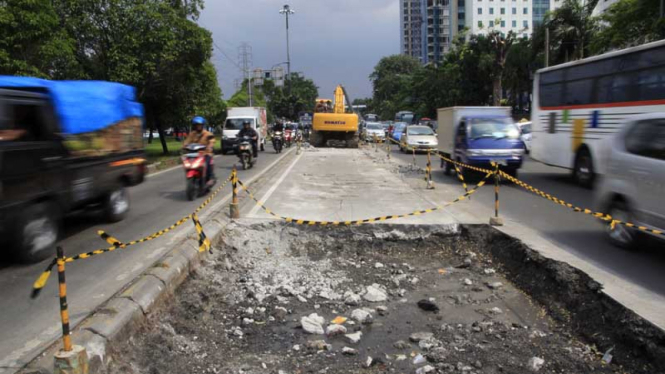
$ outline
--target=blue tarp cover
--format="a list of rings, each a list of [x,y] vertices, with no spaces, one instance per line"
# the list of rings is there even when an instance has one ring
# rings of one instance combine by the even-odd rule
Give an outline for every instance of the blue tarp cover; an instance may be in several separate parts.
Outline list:
[[[91,132],[105,128],[127,118],[134,117],[143,118],[143,106],[136,101],[136,93],[133,87],[119,83],[100,81],[54,81],[29,77],[9,76],[0,76],[0,88],[42,88],[47,90],[51,96],[54,107],[62,129],[67,134],[77,134]]]

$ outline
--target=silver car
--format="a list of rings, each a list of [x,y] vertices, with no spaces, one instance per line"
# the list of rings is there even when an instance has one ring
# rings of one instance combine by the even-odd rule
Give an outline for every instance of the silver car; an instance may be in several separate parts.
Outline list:
[[[665,232],[665,113],[634,116],[611,141],[606,174],[600,186],[598,194],[598,211],[610,214],[614,219]],[[608,236],[613,243],[624,248],[633,248],[644,234],[643,231],[617,224],[613,229],[608,225]]]
[[[365,128],[365,132],[364,137],[366,141],[371,142],[376,141],[374,140],[383,142],[385,139],[385,133],[383,125],[379,123],[372,122],[368,122]]]

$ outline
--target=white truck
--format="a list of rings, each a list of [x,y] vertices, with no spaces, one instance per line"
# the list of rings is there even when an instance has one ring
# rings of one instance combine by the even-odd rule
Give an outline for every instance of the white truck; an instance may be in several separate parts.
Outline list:
[[[265,150],[265,139],[267,135],[267,113],[265,108],[261,107],[235,107],[233,108],[228,108],[227,115],[222,131],[221,149],[223,154],[227,154],[233,150],[233,147],[237,140],[237,134],[243,126],[244,122],[249,121],[252,127],[256,130],[259,135],[258,144],[261,151]]]
[[[438,141],[441,155],[465,164],[487,169],[491,168],[491,162],[498,162],[507,173],[515,176],[523,161],[524,144],[520,138],[520,132],[510,114],[511,107],[451,107],[438,109]],[[441,165],[447,175],[451,173],[453,165],[443,160]]]

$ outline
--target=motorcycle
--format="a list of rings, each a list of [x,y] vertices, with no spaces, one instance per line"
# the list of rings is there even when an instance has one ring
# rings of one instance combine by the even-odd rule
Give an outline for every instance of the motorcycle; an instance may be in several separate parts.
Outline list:
[[[272,139],[274,150],[275,148],[276,153],[281,153],[283,146],[283,135],[281,131],[276,131],[273,135]]]
[[[245,136],[239,139],[237,146],[237,154],[242,164],[243,170],[246,170],[252,168],[254,163],[253,153],[251,141],[251,137]]]
[[[286,130],[284,139],[285,141],[285,145],[288,149],[292,145],[293,139],[293,131],[291,130]]]
[[[197,197],[201,196],[210,191],[216,182],[215,178],[207,182],[206,183],[207,168],[205,151],[207,147],[201,144],[190,144],[184,148],[187,153],[181,156],[186,176],[186,195],[188,200],[191,201]]]

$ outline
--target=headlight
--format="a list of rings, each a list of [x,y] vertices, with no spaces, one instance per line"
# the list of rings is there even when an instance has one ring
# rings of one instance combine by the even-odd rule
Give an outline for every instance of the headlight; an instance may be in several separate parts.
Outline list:
[[[512,151],[512,155],[515,156],[522,156],[524,154],[524,150],[522,149],[513,149]]]
[[[222,139],[224,140],[227,140],[228,138],[228,137],[224,135],[223,137],[222,135]]]

